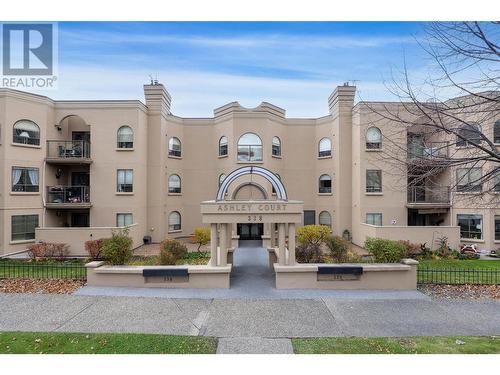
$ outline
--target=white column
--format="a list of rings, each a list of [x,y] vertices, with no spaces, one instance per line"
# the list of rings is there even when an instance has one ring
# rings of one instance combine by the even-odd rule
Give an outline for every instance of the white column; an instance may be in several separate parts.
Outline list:
[[[228,223],[227,226],[227,248],[231,248],[232,246],[232,223]]]
[[[219,265],[222,266],[226,266],[227,264],[227,228],[228,224],[224,223],[220,224],[220,258]]]
[[[275,238],[276,236],[275,229],[275,225],[276,224],[272,223],[270,225],[270,247],[273,248],[276,246],[276,242]]]
[[[210,265],[212,266],[216,266],[218,265],[217,246],[218,238],[217,228],[217,224],[212,222],[211,226],[211,230],[210,247],[211,256]]]
[[[283,223],[279,223],[278,226],[278,239],[279,255],[278,264],[284,266],[286,263],[285,241],[286,240],[285,235],[285,224]]]
[[[289,257],[288,261],[288,265],[292,266],[295,265],[296,261],[295,252],[296,243],[295,238],[296,232],[295,227],[295,223],[289,223],[288,227],[289,229],[288,238],[288,253]]]

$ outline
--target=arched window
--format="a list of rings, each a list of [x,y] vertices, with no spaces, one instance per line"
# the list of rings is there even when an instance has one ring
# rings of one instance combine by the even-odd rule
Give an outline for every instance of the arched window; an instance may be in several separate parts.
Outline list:
[[[281,156],[281,141],[279,137],[275,136],[274,136],[272,140],[272,155],[275,156]]]
[[[175,137],[171,137],[173,138],[170,138],[168,148],[168,155],[170,156],[181,157],[181,143],[179,139]]]
[[[330,213],[326,211],[322,211],[319,215],[319,224],[322,225],[326,226],[331,228],[331,217]]]
[[[40,130],[38,125],[32,121],[28,120],[20,120],[15,123],[13,127],[13,143],[35,145],[40,145]]]
[[[226,136],[222,136],[219,141],[219,156],[227,156],[228,154],[228,139]]]
[[[331,141],[330,139],[325,137],[326,138],[322,138],[319,142],[319,148],[318,157],[322,157],[331,156],[331,149],[332,151]]]
[[[496,121],[494,125],[494,143],[499,144],[500,144],[500,121]]]
[[[366,136],[366,149],[381,149],[382,145],[382,135],[380,129],[376,127],[371,127],[367,129]]]
[[[331,178],[329,175],[325,174],[323,175],[321,175],[319,179],[319,193],[331,193],[332,191],[332,183]]]
[[[175,174],[171,174],[168,181],[168,192],[170,193],[174,193],[178,194],[181,193],[181,180],[179,176]]]
[[[260,138],[256,134],[252,133],[245,133],[239,138],[238,145],[238,161],[262,161],[262,142]]]
[[[482,134],[482,130],[480,125],[475,123],[471,123],[469,124],[462,124],[458,130],[457,140],[456,142],[456,146],[466,147],[472,144],[481,144],[483,136]]]
[[[218,182],[219,186],[220,186],[226,177],[226,175],[224,174],[220,174],[219,177]]]
[[[181,230],[181,217],[180,213],[176,211],[172,211],[169,215],[169,226],[168,231],[170,232],[177,231]]]
[[[118,129],[117,136],[117,148],[133,148],[133,137],[134,137],[132,128],[128,126],[123,126]]]

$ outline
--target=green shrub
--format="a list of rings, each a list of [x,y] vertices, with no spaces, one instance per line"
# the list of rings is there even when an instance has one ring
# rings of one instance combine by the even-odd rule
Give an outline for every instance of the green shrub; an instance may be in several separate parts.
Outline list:
[[[208,244],[210,241],[211,233],[210,228],[202,227],[198,228],[195,228],[194,233],[194,239],[196,244],[197,242],[198,246],[197,252],[198,251],[199,253],[201,246]]]
[[[309,245],[307,244],[316,245],[321,245],[330,234],[330,228],[326,226],[322,225],[307,225],[297,229],[297,241],[299,245]]]
[[[388,263],[396,263],[401,261],[406,255],[406,247],[402,244],[400,242],[386,239],[376,238],[368,238],[365,242],[364,248],[374,257],[375,262]]]
[[[320,244],[312,243],[307,244],[301,244],[296,247],[296,258],[297,262],[302,263],[323,263],[323,257]]]
[[[178,260],[184,258],[188,253],[187,247],[179,241],[174,239],[166,239],[160,244],[160,248],[159,263],[162,265],[175,265]]]
[[[342,237],[338,236],[326,236],[325,243],[329,250],[332,258],[335,262],[340,263],[347,261],[347,257],[349,246],[347,242]]]
[[[103,256],[106,261],[113,265],[122,265],[126,263],[131,259],[133,252],[132,248],[133,242],[129,236],[129,232],[128,227],[124,229],[120,229],[112,232],[112,237],[104,240],[102,245],[101,250]]]

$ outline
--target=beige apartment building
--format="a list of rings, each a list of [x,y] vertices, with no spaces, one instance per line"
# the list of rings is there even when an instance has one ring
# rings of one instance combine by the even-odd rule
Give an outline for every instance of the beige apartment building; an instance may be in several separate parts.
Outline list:
[[[356,87],[347,85],[337,87],[328,99],[329,114],[319,118],[286,118],[285,110],[266,102],[251,110],[233,102],[217,108],[211,118],[180,118],[170,112],[171,97],[162,84],[154,83],[144,86],[145,102],[121,100],[83,101],[56,101],[47,97],[0,88],[0,256],[24,251],[30,243],[40,240],[69,243],[72,255],[84,255],[83,242],[108,236],[113,228],[129,226],[136,247],[146,241],[159,242],[167,237],[188,237],[196,227],[203,227],[200,203],[215,199],[220,185],[227,175],[242,166],[258,166],[273,172],[283,183],[288,199],[303,202],[302,224],[320,224],[329,226],[334,234],[343,236],[361,247],[368,236],[408,240],[434,247],[438,238],[446,235],[452,247],[472,242],[484,249],[495,249],[500,245],[500,208],[497,204],[473,206],[467,198],[471,194],[481,194],[480,187],[457,192],[450,189],[458,172],[444,168],[430,189],[425,183],[409,187],[404,163],[398,168],[387,154],[386,139],[401,143],[402,161],[413,145],[423,141],[426,135],[415,130],[396,133],[394,123],[378,118],[372,109],[402,106],[397,103],[355,102]],[[229,187],[223,199],[248,201],[277,200],[277,195],[268,179],[252,174],[244,174]],[[271,237],[272,225],[245,221],[232,226],[233,239],[258,239]],[[500,143],[500,122],[483,125],[483,131],[496,143]],[[433,152],[419,147],[420,158],[433,157]],[[446,146],[438,152],[450,152]]]

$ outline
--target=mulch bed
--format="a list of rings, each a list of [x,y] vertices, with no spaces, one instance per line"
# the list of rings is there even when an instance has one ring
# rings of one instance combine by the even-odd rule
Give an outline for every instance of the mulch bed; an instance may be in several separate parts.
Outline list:
[[[11,279],[0,279],[0,292],[7,293],[36,293],[59,294],[71,294],[81,287],[85,284],[85,280],[65,279],[30,279],[15,278]]]
[[[500,299],[500,285],[459,285],[437,284],[418,284],[418,290],[432,297],[450,299]]]

